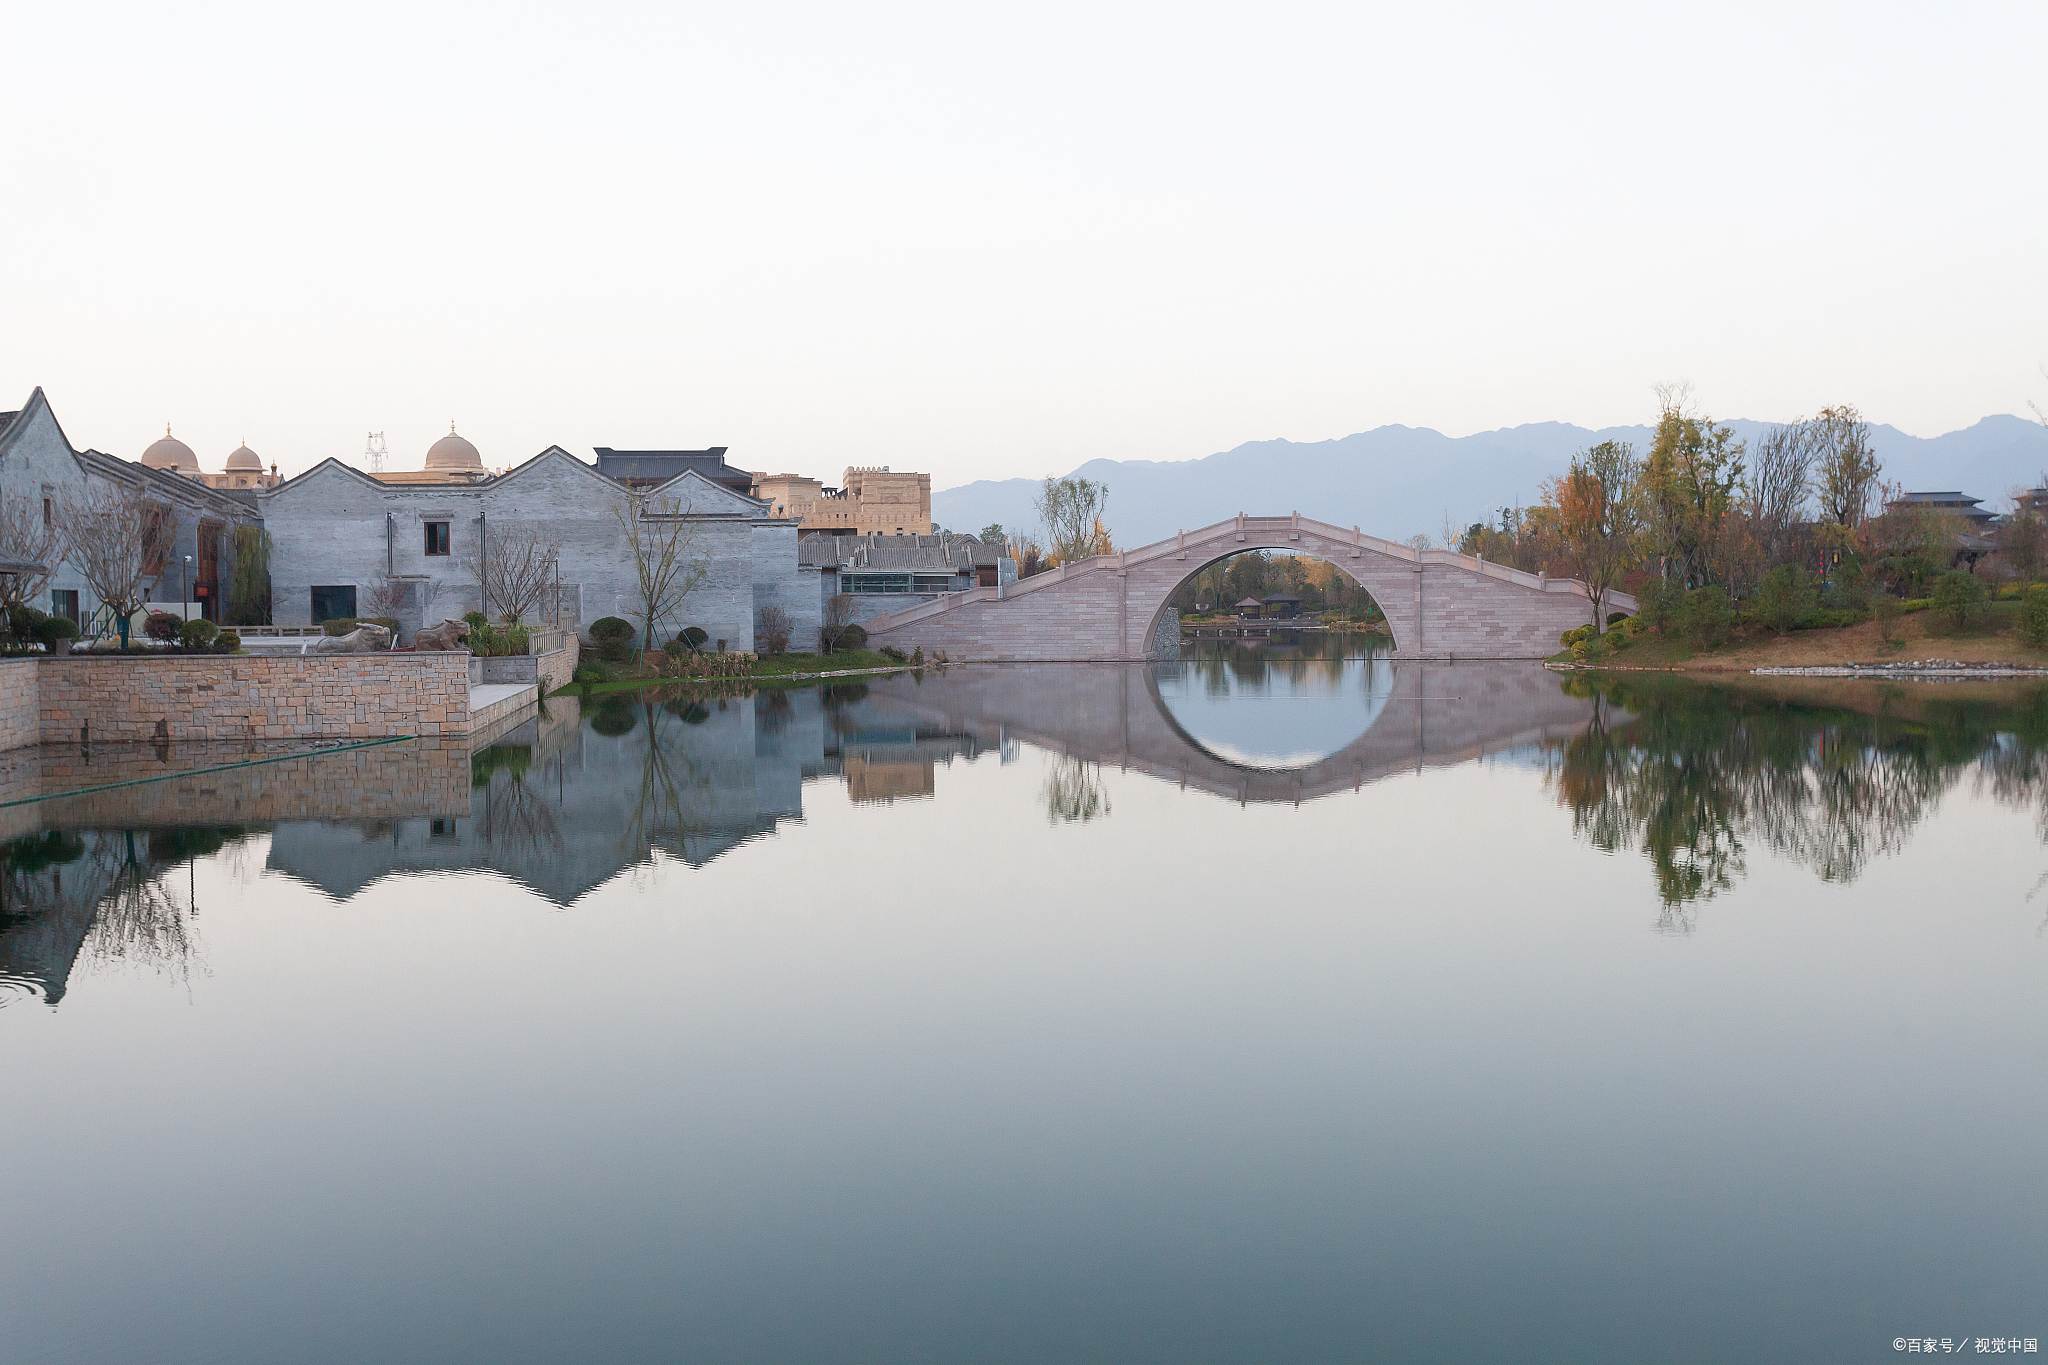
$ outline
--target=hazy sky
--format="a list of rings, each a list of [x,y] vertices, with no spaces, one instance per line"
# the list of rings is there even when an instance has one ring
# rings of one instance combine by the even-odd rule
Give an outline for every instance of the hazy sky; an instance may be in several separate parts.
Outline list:
[[[1255,438],[1323,439],[1391,422],[1469,431],[1553,418],[1595,426],[1645,419],[1653,381],[1685,375],[1714,415],[1782,418],[1840,401],[1922,436],[2048,399],[2047,5],[1135,5],[1073,5],[39,5],[10,12],[0,134],[11,190],[0,223],[0,408],[44,385],[74,442],[133,457],[170,421],[210,470],[243,438],[290,473],[386,431],[397,467],[413,467],[453,417],[495,466],[545,448],[727,446],[740,466],[836,475],[849,462],[929,470],[937,484],[1066,470],[1089,458],[1188,459]]]

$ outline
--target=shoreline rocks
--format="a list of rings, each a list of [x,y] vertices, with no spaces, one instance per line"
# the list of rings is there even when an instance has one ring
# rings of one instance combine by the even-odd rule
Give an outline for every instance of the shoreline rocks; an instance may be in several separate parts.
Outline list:
[[[1931,659],[1909,661],[1861,662],[1833,665],[1761,667],[1751,670],[1753,675],[1826,677],[1958,680],[2043,676],[2048,676],[2048,667],[2002,662],[1983,662]]]

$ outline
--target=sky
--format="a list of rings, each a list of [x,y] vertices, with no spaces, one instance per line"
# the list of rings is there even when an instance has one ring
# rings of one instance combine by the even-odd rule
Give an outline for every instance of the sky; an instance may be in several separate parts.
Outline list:
[[[1112,4],[1068,5],[41,5],[10,13],[0,144],[12,191],[0,224],[0,409],[43,385],[73,442],[133,458],[169,424],[211,470],[243,439],[289,474],[386,434],[393,468],[413,468],[452,420],[496,468],[545,449],[729,447],[734,465],[836,478],[849,463],[929,471],[936,486],[1069,470],[1092,458],[1189,460],[1254,439],[1320,440],[1395,422],[1460,434],[1538,420],[1603,427],[1652,417],[1654,382],[1685,377],[1712,415],[1782,420],[1837,402],[1921,436],[2048,401],[2047,5]]]

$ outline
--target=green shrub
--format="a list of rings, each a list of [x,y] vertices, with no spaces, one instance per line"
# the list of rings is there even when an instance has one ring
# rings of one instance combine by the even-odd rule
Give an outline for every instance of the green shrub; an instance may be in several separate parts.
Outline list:
[[[179,632],[179,642],[182,648],[190,652],[206,652],[219,632],[214,623],[203,618],[196,618],[183,623]]]
[[[638,632],[630,622],[618,617],[604,617],[592,622],[588,629],[588,635],[592,641],[601,645],[607,642],[615,640],[622,643],[631,640]]]
[[[358,618],[359,622],[378,625],[388,629],[396,637],[401,628],[398,618],[383,616],[378,617]]]
[[[2018,613],[2018,630],[2023,640],[2032,647],[2038,649],[2048,648],[2048,585],[2036,585],[2027,589],[2022,598]]]
[[[837,646],[838,651],[852,651],[864,649],[868,641],[867,631],[861,625],[849,624],[839,628]]]
[[[701,649],[709,639],[708,632],[702,628],[692,626],[684,629],[679,636],[692,650]]]
[[[480,611],[472,611],[464,614],[462,619],[474,629],[488,629],[491,623],[487,615]]]
[[[586,687],[608,681],[608,676],[606,672],[598,668],[590,666],[580,666],[573,672],[573,682]]]
[[[1807,571],[1798,564],[1780,564],[1770,570],[1762,579],[1751,605],[1751,613],[1758,622],[1781,637],[1797,626],[1802,625],[1813,610],[1816,594]]]
[[[1724,590],[1715,585],[1706,585],[1686,593],[1677,613],[1677,626],[1695,648],[1708,648],[1725,642],[1734,623],[1736,613]]]
[[[17,641],[42,640],[47,644],[50,638],[42,632],[50,618],[38,609],[24,604],[13,604],[6,609],[7,630]]]
[[[1943,575],[1937,581],[1931,601],[1934,609],[1947,616],[1955,628],[1960,629],[1966,626],[1984,611],[1986,593],[1982,581],[1967,571],[1955,570]]]
[[[46,644],[52,644],[59,639],[74,639],[81,633],[77,624],[64,616],[46,616],[34,625],[34,636]]]
[[[878,652],[887,659],[896,663],[908,663],[908,657],[899,649],[893,646],[884,645],[879,648]]]
[[[149,638],[165,643],[169,643],[177,639],[183,623],[180,617],[171,613],[159,611],[150,611],[145,618],[144,631]]]
[[[635,698],[624,692],[608,694],[599,702],[591,721],[592,728],[596,733],[611,737],[623,735],[634,728],[638,719],[638,704]]]
[[[1683,593],[1660,579],[1653,579],[1644,583],[1637,591],[1638,609],[1636,618],[1642,627],[1661,637],[1671,633],[1676,624],[1676,619]]]
[[[324,635],[331,637],[337,637],[349,634],[357,628],[360,623],[359,619],[354,617],[342,617],[329,620],[321,624]]]
[[[212,645],[213,653],[230,654],[239,651],[241,647],[241,640],[237,632],[230,630],[220,632],[215,638]]]
[[[1571,649],[1593,638],[1595,634],[1594,627],[1589,623],[1563,632],[1559,637],[1561,647]]]

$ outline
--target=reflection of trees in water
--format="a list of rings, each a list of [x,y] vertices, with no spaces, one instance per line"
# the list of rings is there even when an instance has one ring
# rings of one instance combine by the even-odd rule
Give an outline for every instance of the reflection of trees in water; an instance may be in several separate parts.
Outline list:
[[[710,779],[682,742],[684,725],[701,723],[709,714],[702,701],[677,689],[666,688],[644,694],[642,706],[645,723],[639,790],[624,832],[629,858],[638,863],[657,845],[682,854],[684,839],[701,824],[701,794],[710,787]]]
[[[1101,780],[1098,766],[1077,757],[1063,755],[1056,758],[1048,772],[1042,792],[1048,814],[1049,823],[1076,822],[1084,823],[1099,817],[1106,818],[1111,814],[1111,804]]]
[[[1678,682],[1594,684],[1577,679],[1566,688],[1595,700],[1595,717],[1585,730],[1551,751],[1548,778],[1560,802],[1572,810],[1575,833],[1605,852],[1637,847],[1649,856],[1667,909],[1726,891],[1745,872],[1745,848],[1758,844],[1830,881],[1853,882],[1876,857],[1895,853],[1971,763],[2007,802],[2036,801],[2048,787],[2036,747],[2000,740],[1999,727],[2013,723],[2013,708],[1930,701],[1915,720],[1789,703]],[[1609,704],[1633,711],[1635,718],[1613,728],[1606,713]]]
[[[194,906],[179,904],[166,888],[162,871],[130,860],[117,868],[107,895],[101,901],[79,956],[94,967],[109,968],[118,965],[146,968],[179,984],[188,984],[197,954]]]
[[[195,967],[204,972],[189,889],[181,890],[166,874],[197,859],[238,847],[250,831],[232,827],[140,831],[56,831],[21,837],[0,847],[0,933],[4,933],[9,957],[24,959],[0,967],[27,968],[53,1002],[61,998],[69,973],[81,962],[94,969],[143,968],[182,984],[189,981]]]

